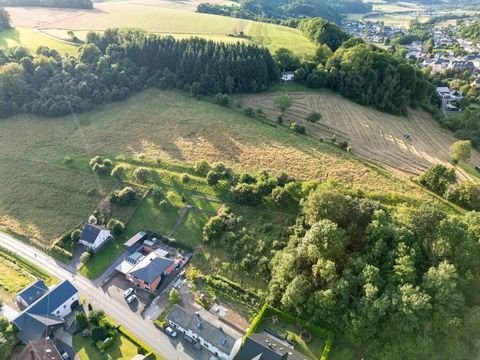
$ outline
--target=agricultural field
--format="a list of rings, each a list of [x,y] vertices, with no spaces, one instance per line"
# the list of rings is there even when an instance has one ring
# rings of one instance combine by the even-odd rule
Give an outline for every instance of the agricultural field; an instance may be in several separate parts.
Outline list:
[[[449,147],[456,140],[450,132],[440,127],[431,116],[420,110],[410,110],[408,117],[394,116],[366,107],[357,104],[343,98],[339,95],[329,91],[307,92],[290,92],[271,92],[267,94],[242,97],[244,104],[256,108],[262,108],[270,119],[276,119],[280,113],[274,105],[274,99],[280,95],[287,93],[293,98],[293,104],[283,116],[287,124],[294,121],[306,126],[308,133],[314,137],[329,140],[334,133],[338,141],[347,141],[353,152],[361,157],[384,165],[400,174],[417,175],[423,172],[432,164],[438,163],[449,164]],[[313,111],[319,112],[322,116],[321,120],[315,124],[305,121],[306,116]],[[472,154],[472,163],[480,163],[480,154],[474,150]],[[464,178],[471,177],[463,168],[457,167],[459,174]],[[412,140],[405,140],[404,134],[410,134]]]
[[[383,196],[407,197],[412,201],[421,201],[427,196],[414,185],[387,174],[330,144],[297,134],[284,127],[246,117],[238,110],[218,106],[205,101],[194,101],[187,95],[179,92],[150,89],[136,95],[123,102],[106,105],[88,113],[53,119],[21,114],[1,121],[0,130],[0,224],[20,234],[31,237],[45,244],[50,244],[61,235],[75,227],[85,220],[111,191],[119,187],[118,181],[110,177],[98,177],[88,169],[87,160],[96,155],[105,155],[113,159],[121,155],[134,156],[143,153],[147,159],[161,159],[190,164],[201,158],[210,162],[221,161],[239,171],[258,171],[265,169],[275,172],[286,169],[296,178],[321,180],[336,179],[348,188],[374,192],[381,188]],[[371,113],[389,118],[387,115],[364,108],[337,97],[333,103],[325,105]],[[169,230],[173,220],[168,223],[156,224],[158,230]],[[135,214],[131,221],[139,227],[147,226]],[[71,156],[75,161],[69,166],[63,164],[64,156]],[[206,210],[213,210],[213,205],[202,203],[199,207]],[[148,207],[152,204],[148,198],[141,206]],[[189,215],[186,219],[189,226],[195,227]],[[205,193],[205,188],[198,188],[194,191]],[[141,207],[139,213],[150,211]],[[189,172],[181,168],[172,171]],[[352,144],[355,152],[360,151]]]
[[[21,27],[36,28],[61,39],[66,39],[62,32],[70,30],[78,31],[80,36],[87,30],[102,31],[108,28],[121,27],[140,28],[146,31],[160,34],[171,35],[178,38],[197,36],[216,41],[244,41],[268,47],[272,52],[280,47],[288,47],[301,56],[312,53],[315,46],[296,29],[270,24],[208,14],[195,13],[191,2],[181,2],[182,6],[170,5],[179,3],[171,3],[166,1],[141,3],[133,1],[127,1],[96,3],[93,10],[35,8],[8,8],[14,26]],[[245,37],[239,38],[228,36],[243,33]]]
[[[78,47],[58,40],[42,33],[34,29],[28,28],[18,27],[13,29],[2,31],[0,33],[0,47],[8,47],[23,46],[32,54],[34,54],[39,46],[46,46],[52,49],[59,51],[60,53],[73,55],[77,53]]]

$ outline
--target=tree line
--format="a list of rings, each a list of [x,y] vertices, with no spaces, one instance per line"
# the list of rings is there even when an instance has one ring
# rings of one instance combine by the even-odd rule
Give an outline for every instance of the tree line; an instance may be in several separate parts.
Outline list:
[[[0,6],[30,6],[47,7],[68,8],[93,9],[93,4],[91,0],[0,0]]]
[[[60,55],[57,51],[43,47],[39,48],[35,56],[30,55],[24,48],[16,48],[10,51],[0,49],[0,117],[4,117],[20,112],[28,112],[45,116],[59,116],[89,110],[96,104],[122,100],[130,94],[147,86],[188,90],[194,96],[203,94],[255,92],[266,89],[279,79],[279,70],[273,58],[267,49],[251,45],[217,43],[196,38],[181,40],[153,35],[147,35],[141,31],[106,30],[103,34],[89,33],[85,45],[80,48],[77,57]]]
[[[4,8],[0,7],[0,31],[10,29],[11,27],[10,16],[9,14]]]
[[[307,17],[320,17],[339,24],[342,19],[342,13],[367,13],[372,10],[372,5],[358,0],[343,0],[339,1],[323,0],[297,0],[293,1],[277,0],[240,0],[237,5],[225,5],[206,3],[198,5],[197,12],[214,14],[274,23],[280,24],[292,27],[301,19]]]

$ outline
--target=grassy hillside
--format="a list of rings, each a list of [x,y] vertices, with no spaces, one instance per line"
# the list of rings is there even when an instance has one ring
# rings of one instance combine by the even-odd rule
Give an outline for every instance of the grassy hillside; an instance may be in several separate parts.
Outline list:
[[[22,46],[28,49],[33,55],[39,46],[46,46],[65,54],[76,54],[78,47],[59,41],[42,34],[34,29],[20,27],[0,32],[0,47],[9,47]]]
[[[382,197],[400,193],[420,201],[425,196],[420,190],[394,177],[380,173],[336,147],[293,133],[285,127],[275,127],[244,116],[240,112],[193,99],[177,92],[147,90],[123,102],[112,104],[88,113],[53,119],[22,115],[3,120],[0,124],[0,222],[16,231],[49,243],[56,237],[80,223],[99,203],[103,196],[117,185],[112,179],[97,177],[88,171],[66,167],[62,161],[67,156],[87,158],[99,154],[112,155],[145,153],[149,158],[172,159],[190,163],[203,158],[212,162],[222,161],[238,169],[259,170],[266,168],[275,171],[285,169],[293,175],[303,179],[336,179],[351,188],[378,193]]]

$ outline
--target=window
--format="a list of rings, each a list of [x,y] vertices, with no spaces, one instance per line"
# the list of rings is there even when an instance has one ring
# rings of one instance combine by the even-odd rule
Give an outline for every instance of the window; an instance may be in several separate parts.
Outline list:
[[[64,303],[63,308],[66,309],[66,305]]]

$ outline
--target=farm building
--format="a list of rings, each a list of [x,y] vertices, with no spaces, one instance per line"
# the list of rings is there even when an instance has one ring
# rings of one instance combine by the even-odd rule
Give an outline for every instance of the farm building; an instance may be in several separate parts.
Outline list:
[[[47,292],[17,316],[12,322],[19,329],[18,336],[22,341],[26,343],[37,340],[43,337],[49,336],[54,330],[65,326],[65,317],[71,313],[79,304],[79,297],[78,290],[67,280]]]
[[[48,292],[48,288],[42,280],[38,280],[15,295],[17,303],[25,308],[29,306],[37,300],[47,292]]]
[[[168,324],[173,327],[196,343],[201,345],[212,353],[218,358],[224,360],[233,360],[238,352],[242,342],[242,337],[240,333],[235,336],[226,332],[227,326],[218,327],[201,317],[198,312],[194,313],[176,304],[167,317]]]
[[[111,232],[104,226],[100,225],[85,223],[80,236],[79,243],[91,249],[95,252],[108,242],[107,241],[111,239]]]

